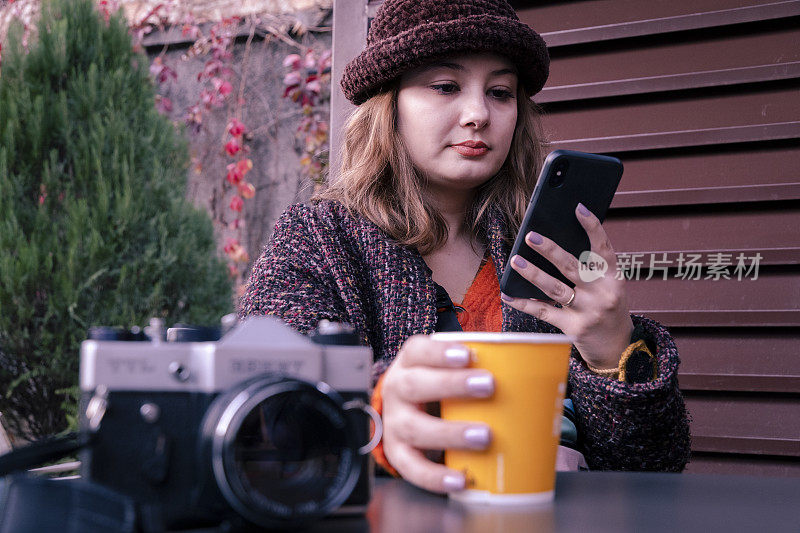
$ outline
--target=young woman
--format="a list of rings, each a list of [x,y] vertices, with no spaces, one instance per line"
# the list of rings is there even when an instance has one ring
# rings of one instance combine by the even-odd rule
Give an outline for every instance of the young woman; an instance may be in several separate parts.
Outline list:
[[[431,340],[428,336],[437,329],[437,288],[459,304],[458,322],[464,330],[554,332],[560,330],[576,339],[571,362],[568,394],[574,405],[583,452],[590,468],[681,471],[689,457],[688,417],[677,384],[678,354],[665,328],[650,320],[628,314],[624,282],[611,276],[586,284],[579,279],[576,260],[543,235],[528,234],[527,243],[558,267],[575,285],[574,290],[517,257],[507,258],[544,157],[536,107],[529,98],[541,89],[548,75],[549,58],[542,38],[521,22],[505,0],[386,0],[370,26],[367,49],[347,66],[341,83],[345,94],[358,107],[346,125],[341,174],[310,206],[293,205],[280,217],[271,240],[255,264],[240,314],[275,314],[301,332],[309,331],[323,318],[350,323],[374,350],[376,391],[373,403],[382,409],[385,435],[377,458],[385,468],[428,490],[446,492],[464,489],[464,476],[426,458],[425,450],[487,447],[492,433],[486,425],[443,421],[425,411],[425,404],[449,397],[484,397],[493,394],[493,376],[467,367],[468,353],[465,347]],[[498,280],[505,268],[514,268],[561,305],[501,296]],[[614,267],[615,253],[598,219],[580,204],[574,213],[590,238],[592,249]]]

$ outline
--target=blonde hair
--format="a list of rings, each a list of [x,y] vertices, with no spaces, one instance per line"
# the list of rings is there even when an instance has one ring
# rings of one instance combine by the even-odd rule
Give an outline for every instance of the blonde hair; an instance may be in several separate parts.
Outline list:
[[[313,196],[312,201],[337,200],[350,212],[354,212],[371,221],[400,243],[417,249],[423,255],[442,247],[447,241],[448,234],[446,221],[424,197],[424,179],[414,166],[397,128],[397,101],[398,89],[396,83],[391,89],[373,96],[355,110],[345,125],[341,169],[338,178],[326,189]],[[464,223],[474,241],[483,241],[491,208],[497,208],[504,219],[509,232],[503,237],[511,243],[521,223],[543,161],[544,145],[538,106],[520,88],[518,92],[518,118],[509,153],[499,172],[478,188],[471,204],[465,213]]]

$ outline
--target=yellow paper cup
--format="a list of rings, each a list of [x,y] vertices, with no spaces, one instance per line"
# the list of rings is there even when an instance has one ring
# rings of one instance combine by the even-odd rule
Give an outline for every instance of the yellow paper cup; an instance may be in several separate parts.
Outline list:
[[[495,391],[492,397],[484,399],[446,399],[441,402],[441,415],[444,420],[482,422],[491,427],[493,439],[487,450],[446,450],[445,465],[466,475],[466,490],[451,494],[452,498],[468,503],[503,504],[513,505],[551,502],[554,493],[556,456],[560,435],[566,382],[572,339],[566,335],[525,333],[446,332],[433,334],[432,338],[439,341],[458,342],[470,348],[474,352],[469,367],[485,369],[494,375]]]

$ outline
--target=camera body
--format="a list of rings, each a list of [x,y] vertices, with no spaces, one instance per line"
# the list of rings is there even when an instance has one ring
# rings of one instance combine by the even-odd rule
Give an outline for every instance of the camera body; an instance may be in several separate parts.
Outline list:
[[[93,444],[81,455],[82,476],[135,499],[146,529],[197,527],[227,522],[272,527],[298,526],[331,513],[363,513],[370,498],[373,466],[365,445],[369,439],[369,417],[359,410],[368,409],[372,356],[370,348],[351,344],[355,336],[337,331],[322,332],[313,339],[296,332],[275,317],[251,317],[240,322],[218,340],[202,340],[190,330],[176,329],[144,335],[91,335],[80,347],[81,428],[94,432]]]

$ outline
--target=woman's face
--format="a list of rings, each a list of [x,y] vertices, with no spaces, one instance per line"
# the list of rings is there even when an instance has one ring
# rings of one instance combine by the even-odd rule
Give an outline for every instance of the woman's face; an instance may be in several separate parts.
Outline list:
[[[406,73],[400,80],[397,105],[399,133],[407,148],[415,167],[428,178],[430,186],[447,190],[469,190],[481,185],[498,172],[509,152],[517,120],[517,75],[512,63],[501,56],[490,54],[465,54],[429,64]]]

